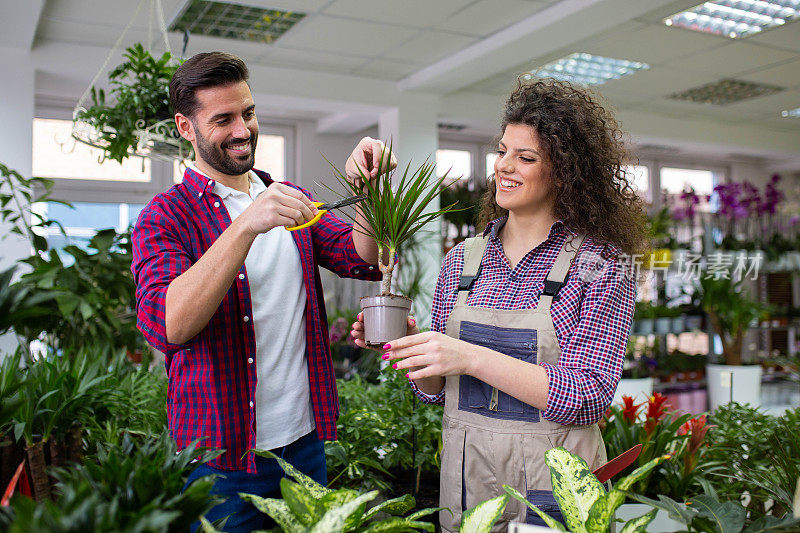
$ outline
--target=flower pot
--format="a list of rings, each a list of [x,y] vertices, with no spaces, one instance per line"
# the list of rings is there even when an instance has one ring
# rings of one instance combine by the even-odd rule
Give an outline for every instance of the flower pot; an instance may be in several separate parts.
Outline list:
[[[672,317],[657,317],[654,322],[654,334],[667,334],[671,332],[672,328]]]
[[[761,378],[762,370],[761,365],[746,365],[740,366],[709,364],[706,368],[709,410],[714,410],[719,406],[734,401],[743,404],[749,404],[753,407],[760,407]]]
[[[685,323],[685,319],[684,315],[680,315],[682,316],[673,317],[671,321],[671,332],[674,334],[680,334],[686,330]]]
[[[668,513],[659,509],[653,521],[645,528],[648,533],[665,533],[685,530],[685,526],[680,522],[671,518]],[[637,503],[625,503],[618,508],[616,512],[616,518],[621,520],[625,523],[641,516],[653,509],[649,505]]]
[[[654,320],[651,318],[644,318],[640,319],[636,319],[634,322],[634,333],[638,335],[648,335],[653,333],[654,324]]]
[[[685,315],[685,328],[690,331],[702,329],[703,319],[703,315]]]
[[[653,377],[645,377],[647,378],[629,379],[625,378],[620,380],[614,395],[613,403],[617,404],[622,402],[622,396],[631,396],[636,402],[646,401],[653,393]]]
[[[384,296],[370,296],[361,298],[360,302],[363,313],[365,334],[365,343],[370,347],[379,348],[389,341],[406,336],[407,332],[407,318],[413,301],[405,296],[395,295],[386,295]]]

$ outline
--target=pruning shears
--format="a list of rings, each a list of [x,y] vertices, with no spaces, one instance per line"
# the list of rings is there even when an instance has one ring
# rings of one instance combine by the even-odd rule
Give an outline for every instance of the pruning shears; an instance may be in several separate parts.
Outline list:
[[[334,202],[327,203],[321,202],[314,202],[314,204],[318,209],[318,213],[309,221],[301,225],[289,227],[285,228],[289,231],[293,231],[306,228],[318,222],[324,214],[331,210],[354,204],[364,200],[368,197],[365,193],[357,196],[348,197]]]

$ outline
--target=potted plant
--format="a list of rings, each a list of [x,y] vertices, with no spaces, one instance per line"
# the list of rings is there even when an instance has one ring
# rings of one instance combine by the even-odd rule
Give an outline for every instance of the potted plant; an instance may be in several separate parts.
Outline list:
[[[111,86],[110,97],[107,101],[105,90],[94,87],[90,88],[91,104],[86,108],[82,107],[83,97],[73,113],[73,138],[103,151],[105,157],[119,162],[132,155],[147,157],[159,156],[165,159],[182,159],[190,157],[192,146],[177,133],[169,100],[169,81],[181,63],[168,52],[156,59],[139,42],[125,50],[122,63],[110,72],[108,76]]]
[[[697,288],[702,295],[701,300],[703,309],[707,314],[714,331],[720,337],[724,364],[708,364],[707,369],[709,406],[712,410],[723,403],[734,401],[756,405],[760,404],[761,368],[758,364],[743,366],[744,339],[748,328],[765,310],[765,306],[744,293],[743,281],[723,277],[718,279],[710,276],[705,276],[700,279]]]
[[[647,301],[637,301],[635,304],[634,317],[633,334],[640,335],[648,335],[653,333],[654,328],[655,310],[653,304]]]
[[[365,343],[371,347],[378,347],[390,340],[405,336],[407,319],[412,302],[408,297],[391,293],[392,276],[394,271],[394,258],[405,244],[426,224],[444,214],[456,210],[456,202],[431,211],[426,210],[445,188],[453,185],[453,180],[446,186],[447,172],[440,178],[435,178],[435,164],[426,160],[412,172],[409,162],[397,183],[393,186],[394,171],[389,166],[389,158],[381,154],[377,175],[372,181],[362,174],[361,183],[353,183],[340,171],[333,166],[336,177],[351,195],[366,195],[366,199],[359,204],[366,226],[353,217],[354,229],[373,238],[378,246],[382,276],[379,295],[362,297],[361,306],[364,315]],[[391,153],[391,145],[387,150]]]

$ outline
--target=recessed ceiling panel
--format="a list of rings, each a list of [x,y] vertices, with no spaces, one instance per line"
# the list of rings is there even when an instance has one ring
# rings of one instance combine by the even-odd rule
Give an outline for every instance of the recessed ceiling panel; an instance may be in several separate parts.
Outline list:
[[[305,13],[262,8],[222,2],[203,0],[190,0],[168,28],[171,31],[188,32],[195,34],[238,40],[268,43],[272,43],[305,17]]]
[[[683,100],[695,103],[719,105],[725,105],[747,99],[783,91],[782,87],[732,79],[724,79],[720,81],[692,88],[682,92],[670,95],[671,99]]]

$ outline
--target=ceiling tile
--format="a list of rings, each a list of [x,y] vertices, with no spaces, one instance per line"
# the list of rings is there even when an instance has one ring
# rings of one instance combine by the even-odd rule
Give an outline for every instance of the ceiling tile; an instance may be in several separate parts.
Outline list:
[[[725,111],[730,110],[733,112],[754,113],[766,119],[772,117],[780,117],[780,112],[784,110],[800,107],[800,89],[781,92],[761,97],[748,99],[731,105],[725,106]]]
[[[450,15],[472,2],[474,0],[412,0],[375,2],[375,0],[337,0],[323,10],[326,15],[335,15],[351,17],[376,22],[427,28],[442,22]]]
[[[289,48],[277,48],[272,49],[258,60],[259,64],[270,66],[289,67],[302,70],[316,70],[340,73],[344,70],[349,70],[365,62],[363,57],[341,54],[336,54]]]
[[[47,19],[40,22],[36,37],[41,40],[46,40],[102,46],[108,46],[109,52],[125,27],[94,24],[88,21],[84,22],[68,21],[58,21]],[[127,32],[120,46],[121,50],[137,42],[146,43],[148,36],[147,28],[130,27]]]
[[[417,63],[431,63],[445,56],[456,52],[478,40],[476,38],[440,31],[424,31],[407,42],[396,48],[391,49],[385,54],[385,58],[400,60]]]
[[[600,91],[612,91],[617,90],[630,93],[635,93],[656,96],[663,96],[715,81],[716,76],[698,72],[677,70],[673,68],[656,66],[648,70],[639,71],[631,75],[618,79],[610,81],[598,87]]]
[[[797,54],[791,52],[745,42],[739,41],[666,63],[669,66],[681,69],[686,69],[712,73],[722,77],[735,77],[753,70],[766,67],[773,64],[796,58]]]
[[[452,16],[445,22],[437,26],[437,28],[462,33],[480,36],[486,36],[523,19],[545,7],[544,3],[521,0],[480,0]]]
[[[237,3],[257,7],[297,12],[312,13],[317,12],[330,2],[330,0],[236,0],[235,2],[230,0],[221,0],[231,3]]]
[[[800,86],[800,57],[797,60],[784,63],[780,65],[753,72],[739,77],[739,79],[756,82],[772,84],[783,87],[796,87]]]
[[[419,32],[410,28],[365,22],[360,22],[324,16],[316,16],[309,20],[302,21],[297,26],[285,34],[278,42],[282,45],[330,53],[339,53],[375,57],[403,43]]]
[[[758,43],[778,47],[789,49],[800,52],[800,22],[796,21],[777,28],[771,29],[760,34],[755,35],[747,39],[750,42]]]
[[[649,25],[636,31],[619,31],[617,39],[608,39],[596,45],[589,44],[585,50],[576,50],[604,56],[643,62],[653,65],[659,64],[710,49],[725,45],[726,41],[720,38],[695,32],[681,31],[675,28],[669,28],[663,25]]]
[[[415,71],[419,66],[411,63],[381,59],[372,60],[357,67],[352,69],[351,73],[357,76],[396,81]]]
[[[214,51],[220,51],[229,53],[237,56],[246,61],[252,61],[268,52],[272,48],[269,44],[200,35],[192,35],[189,40],[186,52],[186,57],[190,57],[195,54],[203,52]],[[176,52],[180,52],[179,48]]]

